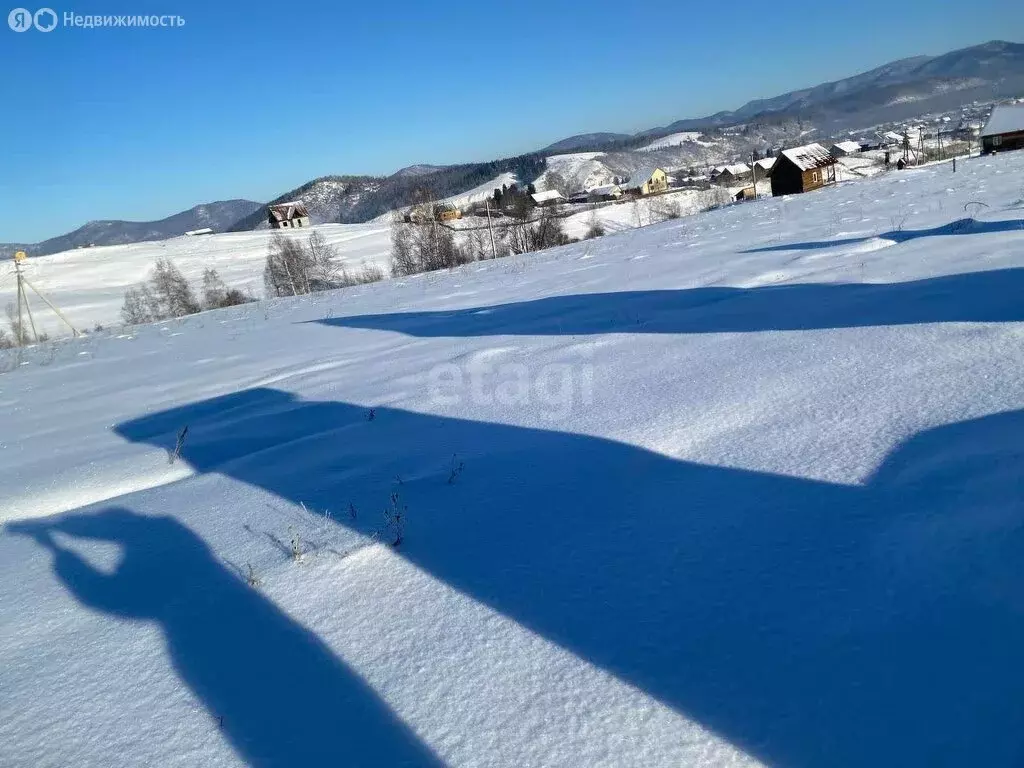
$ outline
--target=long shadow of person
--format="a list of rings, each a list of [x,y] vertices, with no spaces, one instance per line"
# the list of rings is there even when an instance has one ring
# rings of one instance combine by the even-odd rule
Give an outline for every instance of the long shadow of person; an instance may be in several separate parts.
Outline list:
[[[371,766],[388,765],[421,766],[440,765],[437,759],[356,674],[347,668],[318,638],[294,622],[253,589],[222,567],[201,539],[173,518],[143,516],[118,507],[91,514],[72,514],[57,519],[8,524],[10,532],[29,536],[53,553],[53,569],[69,591],[86,607],[125,619],[157,622],[163,631],[169,653],[178,674],[210,711],[241,758],[249,765],[263,767],[347,765]],[[54,534],[118,544],[124,557],[114,574],[100,572],[60,541]]]
[[[275,390],[257,388],[119,424],[120,435],[167,449],[183,424],[191,426],[183,457],[201,472],[219,472],[320,511],[350,497],[361,508],[383,503],[397,474],[409,513],[401,554],[435,577],[693,718],[769,764],[790,766],[939,765],[1019,765],[1024,757],[1024,603],[1019,596],[1024,576],[1024,505],[1020,484],[1024,434],[1024,412],[1007,413],[925,432],[897,450],[865,485],[849,486],[678,460],[614,441],[575,434],[440,417],[384,408],[369,422],[362,408],[338,402],[307,402]],[[466,468],[450,483],[451,454],[465,458]]]

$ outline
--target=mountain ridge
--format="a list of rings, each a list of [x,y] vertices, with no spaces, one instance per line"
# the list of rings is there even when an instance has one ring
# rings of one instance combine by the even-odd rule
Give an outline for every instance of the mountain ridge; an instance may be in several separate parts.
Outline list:
[[[241,217],[259,209],[262,203],[243,199],[232,199],[200,204],[155,221],[93,220],[70,232],[33,244],[0,244],[0,257],[10,258],[16,250],[24,250],[32,256],[40,256],[92,245],[112,245],[159,240],[182,235],[187,231],[209,227],[215,231],[225,231]]]
[[[948,110],[973,101],[990,101],[1024,95],[1024,44],[995,40],[939,54],[904,57],[847,77],[747,102],[735,110],[725,110],[703,117],[683,119],[632,134],[609,132],[584,133],[560,139],[533,153],[483,162],[452,165],[413,164],[386,176],[339,175],[318,177],[276,197],[271,203],[302,196],[316,222],[355,223],[371,219],[426,194],[438,198],[458,194],[511,170],[525,184],[545,172],[547,156],[586,151],[615,152],[621,168],[633,165],[630,156],[646,142],[678,132],[715,130],[751,123],[783,124],[788,121],[814,126],[816,137],[835,135],[889,121],[911,119],[926,112]],[[90,222],[73,231],[35,244],[0,244],[0,256],[9,256],[19,247],[39,256],[89,244],[106,245],[162,239],[208,225],[216,231],[239,231],[263,226],[265,204],[239,199],[199,205],[155,222],[108,220]],[[217,215],[203,215],[203,209],[217,207]]]

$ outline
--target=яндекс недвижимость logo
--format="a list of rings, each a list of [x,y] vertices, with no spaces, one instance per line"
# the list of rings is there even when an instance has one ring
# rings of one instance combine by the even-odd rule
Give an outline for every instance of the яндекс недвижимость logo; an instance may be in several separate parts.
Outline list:
[[[90,29],[120,27],[141,29],[148,28],[182,28],[185,24],[185,18],[177,14],[163,15],[152,14],[147,15],[79,14],[72,11],[64,11],[61,18],[52,8],[41,8],[33,12],[25,8],[15,8],[8,13],[8,25],[14,32],[25,32],[32,29],[42,32],[51,32],[60,25],[64,28]]]
[[[15,8],[8,14],[8,24],[13,31],[23,32],[33,28],[41,32],[50,32],[57,26],[58,20],[56,12],[49,8],[41,8],[34,13],[24,8]]]

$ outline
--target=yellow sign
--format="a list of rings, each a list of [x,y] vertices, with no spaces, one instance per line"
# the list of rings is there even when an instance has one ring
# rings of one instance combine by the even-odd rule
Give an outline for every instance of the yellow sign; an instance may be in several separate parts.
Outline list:
[[[27,256],[24,251],[17,251],[14,255],[14,261],[19,262],[26,260]]]

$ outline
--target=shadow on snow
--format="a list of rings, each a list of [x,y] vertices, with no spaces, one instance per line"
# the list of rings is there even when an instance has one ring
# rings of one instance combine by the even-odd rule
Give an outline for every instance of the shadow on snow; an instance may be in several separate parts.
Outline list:
[[[440,765],[436,758],[357,675],[336,658],[321,641],[220,565],[202,540],[173,518],[143,516],[125,509],[113,508],[93,514],[71,514],[49,520],[8,524],[9,532],[30,536],[53,553],[53,570],[72,595],[86,607],[128,620],[157,622],[162,628],[176,672],[220,723],[224,734],[247,765],[259,767],[334,765]],[[115,543],[122,548],[123,560],[114,574],[100,572],[53,537],[55,533],[83,539]]]
[[[333,326],[394,331],[417,337],[448,337],[502,335],[573,335],[621,332],[640,333],[702,333],[843,328],[945,322],[1001,322],[1024,321],[1024,268],[967,273],[891,284],[791,284],[751,288],[711,287],[677,290],[630,291],[562,296],[470,309],[398,313],[332,318],[314,321]]]
[[[858,244],[877,239],[886,240],[899,244],[923,238],[940,236],[985,234],[1015,231],[1024,231],[1024,220],[980,221],[971,216],[929,229],[919,230],[908,230],[902,229],[890,231],[876,236],[849,238],[825,241],[811,241],[760,247],[742,251],[740,253],[754,253],[801,250],[814,250]]]
[[[923,432],[896,450],[863,486],[849,486],[681,461],[606,439],[377,408],[372,422],[361,407],[337,402],[309,402],[272,389],[252,389],[120,424],[117,432],[133,441],[172,449],[178,428],[191,427],[183,455],[199,472],[218,472],[319,511],[357,504],[364,533],[377,525],[369,511],[383,509],[396,476],[409,513],[402,555],[437,578],[693,718],[770,765],[811,766],[1018,764],[1024,756],[1024,597],[1024,506],[1019,467],[1024,449],[1024,412],[1009,412]],[[427,758],[326,650],[214,563],[202,543],[175,523],[113,513],[57,523],[70,533],[120,541],[130,553],[120,576],[110,581],[57,551],[57,573],[84,603],[118,615],[154,617],[164,623],[179,671],[206,702],[239,730],[231,736],[243,754],[280,755],[287,750],[272,740],[292,731],[328,740],[339,727],[354,738],[372,737],[382,764]],[[451,454],[465,458],[466,469],[453,485],[447,482]],[[169,576],[151,554],[162,552]]]

